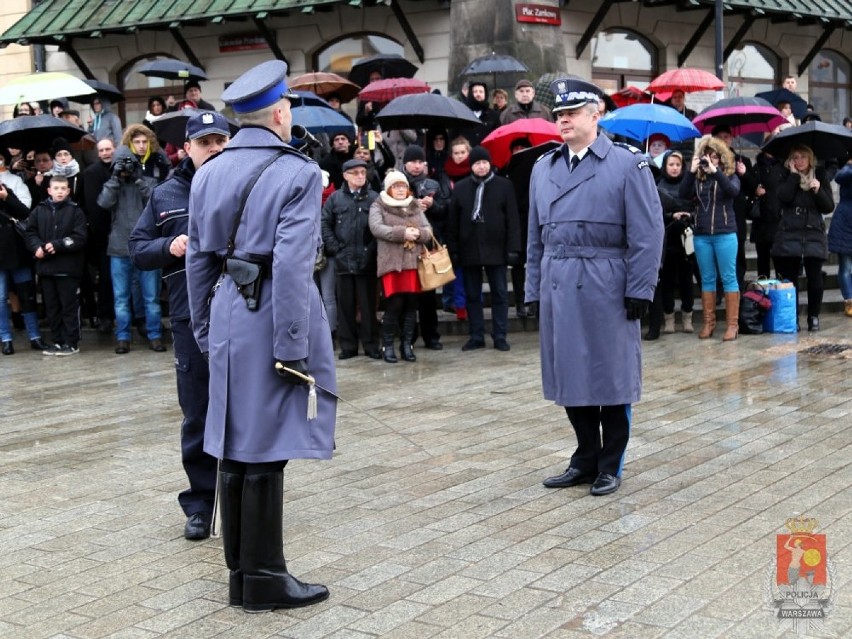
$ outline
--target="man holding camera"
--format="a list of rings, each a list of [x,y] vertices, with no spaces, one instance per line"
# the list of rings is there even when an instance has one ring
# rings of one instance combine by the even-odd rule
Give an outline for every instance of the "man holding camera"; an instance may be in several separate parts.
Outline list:
[[[134,273],[138,276],[143,297],[147,334],[150,349],[162,353],[166,350],[162,342],[161,310],[159,300],[160,284],[158,271],[141,271],[133,266],[130,259],[128,245],[130,234],[137,222],[157,182],[156,178],[144,176],[142,165],[128,146],[122,145],[114,152],[111,168],[112,175],[104,185],[97,199],[97,206],[111,211],[111,226],[106,254],[110,256],[110,268],[112,280],[115,316],[116,354],[127,354],[130,349],[132,315],[131,310],[131,290]]]

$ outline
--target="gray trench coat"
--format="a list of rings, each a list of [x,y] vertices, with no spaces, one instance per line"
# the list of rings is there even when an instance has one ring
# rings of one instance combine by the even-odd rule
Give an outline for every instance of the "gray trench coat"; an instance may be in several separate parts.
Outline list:
[[[308,388],[285,383],[274,371],[275,360],[288,361],[306,358],[308,372],[324,387],[336,392],[334,353],[326,314],[312,276],[320,241],[321,175],[317,164],[294,151],[266,128],[248,127],[239,131],[222,154],[204,164],[194,177],[190,198],[189,243],[186,262],[192,324],[201,352],[209,352],[210,388],[204,449],[211,456],[252,463],[298,458],[331,458],[334,445],[336,399],[318,389],[318,418],[307,420]],[[263,173],[249,195],[236,237],[234,256],[271,263],[271,279],[264,279],[259,310],[251,312],[229,276],[225,276],[209,303],[208,299],[220,275],[222,263],[243,190],[253,176],[279,149],[288,151]]]
[[[559,148],[541,158],[534,167],[531,177],[525,301],[539,301],[541,362],[544,397],[562,406],[595,406],[629,404],[641,399],[641,355],[640,322],[626,320],[624,297],[652,300],[657,282],[663,236],[661,205],[647,160],[599,134],[574,172],[570,172]]]

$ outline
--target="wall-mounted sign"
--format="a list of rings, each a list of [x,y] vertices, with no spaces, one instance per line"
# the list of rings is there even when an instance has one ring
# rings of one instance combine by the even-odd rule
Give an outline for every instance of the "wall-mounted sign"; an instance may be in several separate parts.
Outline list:
[[[516,13],[516,19],[518,22],[556,25],[561,25],[561,14],[559,8],[553,6],[538,4],[520,3],[515,5]]]
[[[219,49],[220,53],[229,52],[264,49],[269,47],[263,37],[259,35],[252,34],[250,35],[235,35],[219,36]]]

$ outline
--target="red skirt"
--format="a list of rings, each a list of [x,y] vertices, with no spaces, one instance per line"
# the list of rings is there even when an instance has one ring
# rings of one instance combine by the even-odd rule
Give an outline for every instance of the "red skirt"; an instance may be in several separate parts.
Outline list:
[[[381,279],[384,294],[386,298],[398,293],[420,293],[422,290],[419,280],[418,274],[416,269],[410,269],[399,272],[390,272],[383,275]]]

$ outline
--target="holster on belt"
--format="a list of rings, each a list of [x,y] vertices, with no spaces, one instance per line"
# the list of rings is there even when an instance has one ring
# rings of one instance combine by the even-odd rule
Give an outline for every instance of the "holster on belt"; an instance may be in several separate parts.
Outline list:
[[[232,257],[225,260],[225,270],[234,282],[238,290],[245,300],[249,311],[254,311],[258,310],[261,292],[261,285],[264,278],[264,264],[252,262]]]

